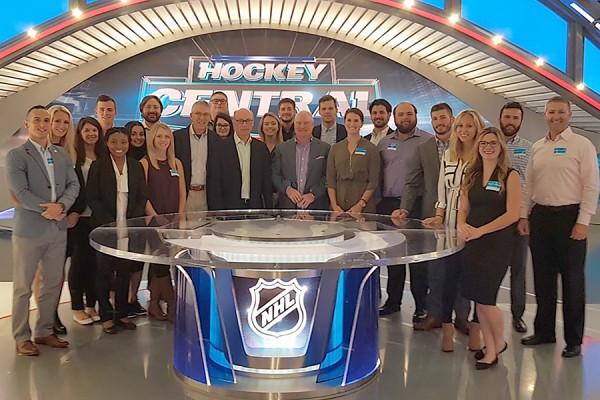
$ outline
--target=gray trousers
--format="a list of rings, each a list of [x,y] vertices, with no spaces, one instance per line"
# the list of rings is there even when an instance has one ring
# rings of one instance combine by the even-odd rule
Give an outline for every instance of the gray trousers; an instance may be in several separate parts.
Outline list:
[[[438,259],[429,261],[427,266],[428,270],[428,280],[429,292],[427,296],[427,303],[428,315],[437,319],[442,319],[442,302],[446,273],[443,259]],[[455,318],[458,320],[468,320],[470,312],[470,301],[461,296],[460,290],[456,297],[454,308]]]
[[[526,271],[527,251],[529,243],[529,236],[521,236],[515,228],[513,251],[510,266],[511,300],[511,310],[513,317],[522,317],[525,311],[526,297]]]
[[[29,323],[29,313],[30,299],[32,292],[32,285],[36,271],[40,267],[41,281],[38,303],[38,314],[35,324],[34,337],[44,337],[53,334],[54,314],[57,306],[64,278],[64,269],[67,239],[67,232],[59,230],[54,223],[50,228],[39,237],[32,239],[15,236],[12,237],[13,263],[13,296],[12,323],[13,335],[17,343],[31,339],[31,329]]]

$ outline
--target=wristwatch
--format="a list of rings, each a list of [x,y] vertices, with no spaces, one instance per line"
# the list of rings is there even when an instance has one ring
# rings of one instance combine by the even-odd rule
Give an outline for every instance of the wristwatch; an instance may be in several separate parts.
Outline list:
[[[359,201],[359,203],[362,207],[366,207],[367,203],[364,199],[361,198]]]
[[[57,204],[59,204],[62,208],[62,212],[65,213],[66,209],[66,208],[65,204],[61,202],[57,202]]]

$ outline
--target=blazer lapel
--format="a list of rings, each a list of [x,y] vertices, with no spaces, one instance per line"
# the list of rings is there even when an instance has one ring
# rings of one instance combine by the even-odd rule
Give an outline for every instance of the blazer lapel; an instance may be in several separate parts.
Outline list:
[[[35,160],[41,169],[49,184],[50,183],[51,183],[49,175],[44,162],[42,158],[42,156],[35,146],[28,140],[26,141],[25,148],[26,152]]]

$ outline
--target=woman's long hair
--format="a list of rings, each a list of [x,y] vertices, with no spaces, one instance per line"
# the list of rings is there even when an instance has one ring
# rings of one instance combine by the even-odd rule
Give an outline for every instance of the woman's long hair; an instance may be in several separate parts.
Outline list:
[[[466,161],[471,158],[471,154],[466,154],[468,153],[464,145],[456,133],[456,127],[463,116],[469,115],[473,118],[476,129],[476,133],[473,140],[476,141],[485,125],[483,118],[476,110],[469,109],[462,111],[458,114],[452,127],[450,139],[449,151],[450,161],[457,161],[459,160]]]
[[[106,146],[104,140],[104,132],[99,122],[95,118],[87,116],[80,119],[77,125],[74,140],[73,153],[70,152],[75,165],[80,166],[85,163],[86,155],[84,142],[81,133],[83,128],[87,123],[97,128],[98,132],[98,139],[94,146],[94,151],[97,158],[99,158],[107,153]]]
[[[504,193],[505,189],[505,182],[510,165],[510,160],[507,153],[507,149],[503,139],[503,133],[497,128],[492,126],[483,129],[479,134],[475,142],[475,148],[466,168],[462,186],[462,190],[466,193],[474,186],[483,172],[483,161],[479,149],[480,144],[484,136],[488,134],[494,134],[500,145],[501,150],[499,155],[497,164],[498,172],[497,180],[500,185],[500,193]]]
[[[66,134],[60,139],[60,143],[58,145],[66,149],[69,154],[73,151],[73,145],[75,133],[74,134],[75,129],[73,120],[71,112],[65,107],[61,105],[52,105],[48,110],[49,114],[50,112],[51,121],[53,121],[56,113],[58,112],[62,112],[66,113],[69,119],[69,127]],[[50,129],[49,140],[51,141],[52,132],[52,128]]]
[[[277,122],[278,126],[278,130],[276,136],[276,140],[277,144],[282,143],[283,141],[283,137],[282,124],[279,118],[275,114],[271,112],[266,112],[262,117],[260,121],[259,128],[259,134],[262,141],[265,142],[266,140],[266,136],[264,133],[263,126],[264,122],[267,117],[271,117],[275,119]]]
[[[157,170],[161,169],[160,168],[156,154],[156,148],[154,142],[154,140],[159,130],[163,129],[169,133],[171,141],[167,150],[167,160],[169,167],[173,170],[177,169],[174,147],[174,141],[173,134],[169,126],[160,122],[158,122],[153,125],[148,134],[148,136],[146,141],[147,153],[148,158],[152,166]]]

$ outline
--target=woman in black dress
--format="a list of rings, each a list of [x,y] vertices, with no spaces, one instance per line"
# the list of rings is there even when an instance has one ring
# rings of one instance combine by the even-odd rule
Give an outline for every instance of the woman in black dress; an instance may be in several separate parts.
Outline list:
[[[521,191],[520,179],[517,172],[509,167],[509,160],[500,129],[489,127],[483,130],[477,140],[474,154],[466,169],[462,189],[460,206],[457,219],[459,232],[464,236],[467,243],[463,252],[462,293],[464,297],[475,302],[478,316],[484,340],[485,348],[475,353],[476,369],[486,369],[498,363],[498,355],[508,348],[504,336],[504,320],[502,312],[495,304],[500,285],[511,259],[511,237],[514,226],[519,218]]]

